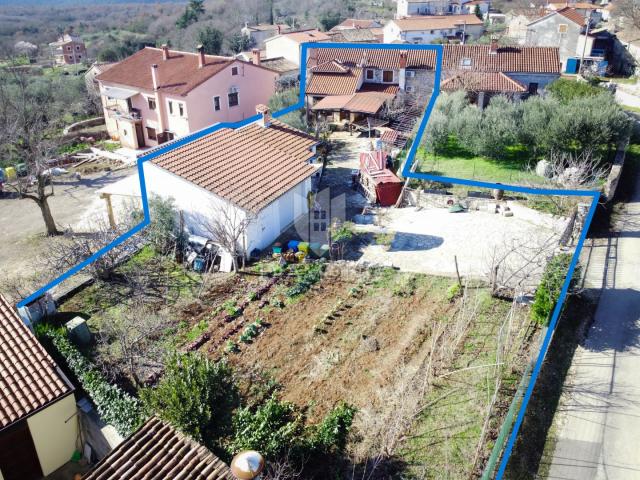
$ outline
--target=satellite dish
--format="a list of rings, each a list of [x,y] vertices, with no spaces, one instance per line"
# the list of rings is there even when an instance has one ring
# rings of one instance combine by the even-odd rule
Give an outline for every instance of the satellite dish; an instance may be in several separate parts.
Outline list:
[[[265,462],[263,456],[256,451],[249,450],[247,451],[242,451],[235,455],[230,464],[231,471],[235,478],[239,480],[253,480],[259,478],[259,477],[265,466]]]

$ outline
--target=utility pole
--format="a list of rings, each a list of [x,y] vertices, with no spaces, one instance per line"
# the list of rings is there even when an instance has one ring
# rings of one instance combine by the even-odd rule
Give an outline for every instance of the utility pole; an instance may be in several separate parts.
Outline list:
[[[590,26],[592,11],[593,10],[589,10],[589,16],[586,23],[586,27],[584,39],[583,43],[583,47],[581,56],[579,69],[578,71],[578,75],[581,75],[583,70],[584,60],[588,38]]]

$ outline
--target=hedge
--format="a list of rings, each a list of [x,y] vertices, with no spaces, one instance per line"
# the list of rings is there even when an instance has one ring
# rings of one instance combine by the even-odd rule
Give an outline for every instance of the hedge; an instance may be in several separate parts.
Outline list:
[[[38,336],[49,340],[57,352],[65,361],[69,368],[77,378],[85,392],[89,395],[103,421],[114,426],[120,435],[127,436],[139,427],[144,419],[140,402],[117,386],[110,384],[98,370],[72,343],[68,338],[65,329],[57,329],[47,325],[38,325],[37,330]]]
[[[557,302],[573,256],[569,254],[559,254],[552,258],[547,265],[541,281],[536,292],[531,311],[532,320],[541,325],[547,325],[551,314],[555,307]],[[579,267],[575,268],[572,282],[574,282],[579,275]]]

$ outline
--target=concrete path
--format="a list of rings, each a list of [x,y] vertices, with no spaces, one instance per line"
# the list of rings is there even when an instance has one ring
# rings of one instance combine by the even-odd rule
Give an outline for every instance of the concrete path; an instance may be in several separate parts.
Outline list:
[[[593,324],[584,343],[576,351],[560,409],[556,416],[557,432],[557,443],[547,479],[580,480],[598,479],[623,480],[640,479],[640,179],[638,177],[633,198],[614,218],[614,235],[597,243],[592,250],[585,287],[603,288]]]

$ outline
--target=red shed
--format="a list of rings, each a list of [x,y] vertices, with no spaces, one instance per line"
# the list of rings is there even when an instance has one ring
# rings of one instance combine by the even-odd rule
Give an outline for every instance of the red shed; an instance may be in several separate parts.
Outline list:
[[[383,151],[378,150],[371,152],[362,152],[360,155],[360,182],[370,201],[378,202],[382,206],[390,206],[395,205],[401,193],[403,182],[390,170],[385,167],[385,155]]]

